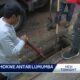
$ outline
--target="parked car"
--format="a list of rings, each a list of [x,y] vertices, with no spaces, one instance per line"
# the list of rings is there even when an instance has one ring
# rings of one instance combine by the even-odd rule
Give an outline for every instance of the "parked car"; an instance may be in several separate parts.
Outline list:
[[[47,0],[0,0],[0,18],[3,14],[3,8],[6,3],[11,1],[15,1],[21,6],[24,11],[24,13],[20,15],[18,22],[15,26],[15,29],[18,30],[22,25],[24,23],[25,17],[26,13],[25,15],[26,10],[30,11],[34,11],[35,9],[40,8],[44,6],[45,6],[45,4],[49,1]],[[11,2],[11,4],[12,4],[12,3]]]

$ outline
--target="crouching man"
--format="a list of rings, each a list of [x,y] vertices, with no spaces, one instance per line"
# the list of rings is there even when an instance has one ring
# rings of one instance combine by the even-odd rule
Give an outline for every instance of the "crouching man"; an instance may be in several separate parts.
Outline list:
[[[20,52],[25,45],[25,44],[27,40],[27,36],[25,35],[21,36],[21,38],[17,37],[14,29],[14,25],[17,23],[19,15],[21,14],[22,10],[19,5],[16,5],[18,4],[14,2],[14,3],[11,4],[11,3],[6,4],[4,7],[4,12],[3,17],[0,18],[0,64],[19,64],[20,63],[18,55],[19,57],[20,53]],[[18,73],[10,73],[6,72],[8,73],[0,73],[0,80],[12,80],[12,78]]]

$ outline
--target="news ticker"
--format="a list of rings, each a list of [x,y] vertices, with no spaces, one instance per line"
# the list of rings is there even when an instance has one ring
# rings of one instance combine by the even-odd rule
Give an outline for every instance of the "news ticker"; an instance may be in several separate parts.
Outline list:
[[[80,64],[0,64],[0,72],[47,72],[60,73],[80,73]]]

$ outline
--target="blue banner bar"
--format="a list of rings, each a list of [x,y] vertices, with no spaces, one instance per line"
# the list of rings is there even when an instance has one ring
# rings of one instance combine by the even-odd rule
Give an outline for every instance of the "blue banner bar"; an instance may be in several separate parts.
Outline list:
[[[56,66],[56,64],[0,64],[0,72],[52,72]]]

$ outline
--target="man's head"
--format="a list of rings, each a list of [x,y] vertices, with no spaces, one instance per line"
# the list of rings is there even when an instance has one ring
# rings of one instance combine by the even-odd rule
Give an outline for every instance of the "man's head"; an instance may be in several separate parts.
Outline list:
[[[17,23],[19,15],[20,15],[22,11],[21,12],[21,8],[19,4],[15,2],[10,3],[9,1],[4,7],[4,13],[3,17],[11,24],[14,25]]]

